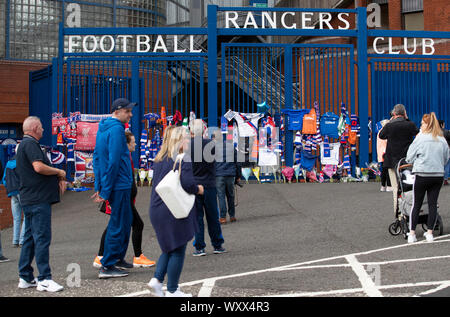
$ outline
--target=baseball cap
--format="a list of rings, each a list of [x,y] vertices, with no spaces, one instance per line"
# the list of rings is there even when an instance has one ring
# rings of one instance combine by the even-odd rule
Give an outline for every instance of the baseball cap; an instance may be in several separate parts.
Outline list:
[[[113,101],[111,108],[111,113],[117,110],[119,110],[125,108],[132,108],[138,104],[136,102],[132,103],[128,100],[124,98],[119,98]]]

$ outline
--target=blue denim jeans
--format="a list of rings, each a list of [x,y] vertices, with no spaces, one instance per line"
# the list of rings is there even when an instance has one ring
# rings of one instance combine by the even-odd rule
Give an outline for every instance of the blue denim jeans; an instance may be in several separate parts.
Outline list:
[[[23,206],[23,210],[27,225],[25,229],[24,239],[19,260],[19,276],[26,281],[30,282],[34,280],[33,271],[31,264],[34,257],[39,273],[38,280],[40,281],[52,278],[49,263],[49,249],[51,241],[51,205],[47,203],[42,203],[34,205]]]
[[[204,237],[204,217],[206,216],[208,231],[212,244],[214,248],[220,248],[224,242],[224,239],[222,235],[221,226],[219,220],[217,201],[217,191],[215,187],[210,188],[204,188],[204,195],[196,195],[195,203],[197,215],[198,227],[199,231],[195,234],[194,247],[198,250],[204,249],[206,245]]]
[[[11,196],[11,207],[13,219],[13,237],[12,244],[23,244],[25,229],[25,217],[23,223],[22,220],[22,207],[20,203],[20,196],[18,195],[13,195],[15,196]]]
[[[232,176],[216,176],[216,184],[218,200],[220,213],[220,218],[226,218],[227,210],[230,217],[235,217],[235,211],[234,182],[235,178]]]
[[[445,166],[444,179],[445,180],[449,178],[450,176],[450,159]]]
[[[168,280],[167,285],[167,290],[172,293],[178,289],[178,285],[184,263],[185,255],[186,248],[187,244],[185,244],[180,247],[168,253],[162,253],[157,263],[157,264],[154,276],[156,278],[162,283],[167,273]]]

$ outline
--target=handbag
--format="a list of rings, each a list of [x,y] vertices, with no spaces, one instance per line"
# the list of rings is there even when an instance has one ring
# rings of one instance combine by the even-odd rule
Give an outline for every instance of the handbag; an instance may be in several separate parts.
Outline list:
[[[195,200],[195,195],[187,193],[182,187],[180,182],[181,172],[181,164],[184,154],[179,154],[176,158],[172,169],[159,183],[155,188],[155,190],[161,198],[176,219],[182,219],[188,217],[190,212],[194,206]],[[179,161],[179,167],[176,171],[176,165]]]

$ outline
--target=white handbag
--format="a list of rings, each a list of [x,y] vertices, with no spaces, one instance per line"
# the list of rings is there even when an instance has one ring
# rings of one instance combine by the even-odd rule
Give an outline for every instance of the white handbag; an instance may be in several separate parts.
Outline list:
[[[156,187],[155,190],[161,198],[176,219],[182,219],[188,217],[188,216],[194,205],[195,199],[195,195],[187,193],[182,187],[180,182],[181,170],[181,165],[184,154],[179,154],[176,158],[172,169],[160,182]],[[178,170],[175,169],[177,162],[179,162],[179,166]]]

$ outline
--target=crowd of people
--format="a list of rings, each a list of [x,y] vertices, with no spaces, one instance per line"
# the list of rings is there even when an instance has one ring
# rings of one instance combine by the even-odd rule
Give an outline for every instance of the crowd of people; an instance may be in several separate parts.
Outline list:
[[[133,172],[134,168],[131,154],[136,148],[135,136],[125,128],[132,116],[132,108],[137,105],[121,97],[112,102],[111,110],[112,116],[101,121],[99,125],[93,159],[95,178],[94,193],[91,197],[109,217],[108,225],[101,236],[99,250],[93,264],[100,269],[98,277],[102,279],[122,277],[129,275],[127,270],[134,267],[150,267],[156,265],[154,276],[148,284],[157,296],[178,297],[190,296],[179,289],[178,284],[183,266],[187,244],[194,238],[193,256],[204,256],[206,245],[204,234],[205,218],[214,254],[221,254],[228,251],[223,247],[224,242],[217,200],[218,196],[222,219],[229,213],[231,222],[236,221],[234,206],[234,192],[229,188],[239,181],[235,176],[240,170],[236,160],[219,165],[218,177],[216,181],[216,140],[205,139],[203,121],[199,119],[193,121],[188,129],[184,127],[170,126],[165,129],[162,147],[154,161],[153,184],[150,201],[149,216],[161,249],[161,255],[156,263],[144,256],[142,250],[142,235],[144,224],[135,206],[137,190]],[[14,219],[14,246],[22,247],[19,263],[19,288],[35,287],[40,291],[57,292],[63,290],[62,286],[53,281],[49,261],[49,250],[51,239],[51,206],[59,201],[66,188],[65,171],[53,167],[39,144],[43,131],[41,120],[36,117],[29,117],[23,122],[24,137],[17,149],[15,158],[8,163],[4,181],[13,207]],[[160,181],[174,168],[174,161],[178,153],[188,153],[181,162],[181,185],[186,192],[195,196],[195,203],[188,217],[176,220],[155,190]],[[134,251],[133,264],[125,261],[130,235]],[[39,274],[35,279],[31,263],[35,259]],[[163,282],[167,275],[167,292],[163,292]],[[22,210],[24,215],[22,231],[19,235]],[[2,255],[0,247],[0,262],[9,261]],[[218,155],[228,155],[219,151]]]
[[[92,198],[110,218],[101,238],[99,251],[93,265],[99,268],[98,278],[114,278],[128,276],[128,269],[138,266],[145,267],[156,266],[156,270],[148,285],[156,296],[179,297],[192,296],[181,291],[178,284],[183,267],[188,242],[194,239],[192,256],[206,256],[205,220],[214,255],[227,252],[221,226],[227,222],[227,213],[231,222],[236,221],[234,194],[234,185],[239,182],[241,168],[238,164],[233,144],[218,131],[213,140],[204,138],[205,129],[202,119],[193,120],[188,128],[180,126],[170,126],[165,129],[161,149],[154,160],[154,170],[149,212],[149,216],[161,250],[161,255],[156,262],[145,257],[142,251],[142,233],[144,225],[135,205],[137,192],[131,156],[136,144],[133,134],[124,128],[132,116],[132,109],[137,105],[122,98],[115,100],[111,107],[112,116],[100,121],[94,154],[95,192]],[[66,188],[65,171],[53,167],[39,144],[43,131],[40,119],[36,117],[28,117],[23,124],[24,138],[18,147],[16,157],[6,166],[4,181],[14,214],[13,245],[21,248],[19,264],[19,288],[35,287],[40,291],[56,292],[63,290],[62,286],[53,281],[49,264],[49,248],[51,240],[51,205],[59,201]],[[429,208],[428,230],[425,234],[426,241],[433,241],[433,229],[437,213],[437,202],[444,177],[448,177],[450,134],[440,123],[433,112],[423,116],[420,130],[408,118],[405,107],[400,104],[394,107],[391,120],[385,121],[377,137],[378,159],[382,164],[382,191],[393,191],[394,212],[397,208],[398,183],[395,173],[396,164],[403,158],[413,165],[413,171],[415,175],[414,200],[410,221],[409,244],[417,241],[415,233],[419,211],[427,192]],[[169,172],[176,169],[180,171],[180,184],[184,191],[195,196],[194,206],[186,218],[179,219],[174,216],[155,189]],[[125,258],[131,234],[134,253],[133,263],[128,263]],[[31,264],[34,258],[40,275],[35,278]],[[163,283],[167,276],[167,291],[163,292]],[[0,243],[0,261],[6,261],[1,250]],[[20,226],[22,211],[24,216],[23,226]]]

